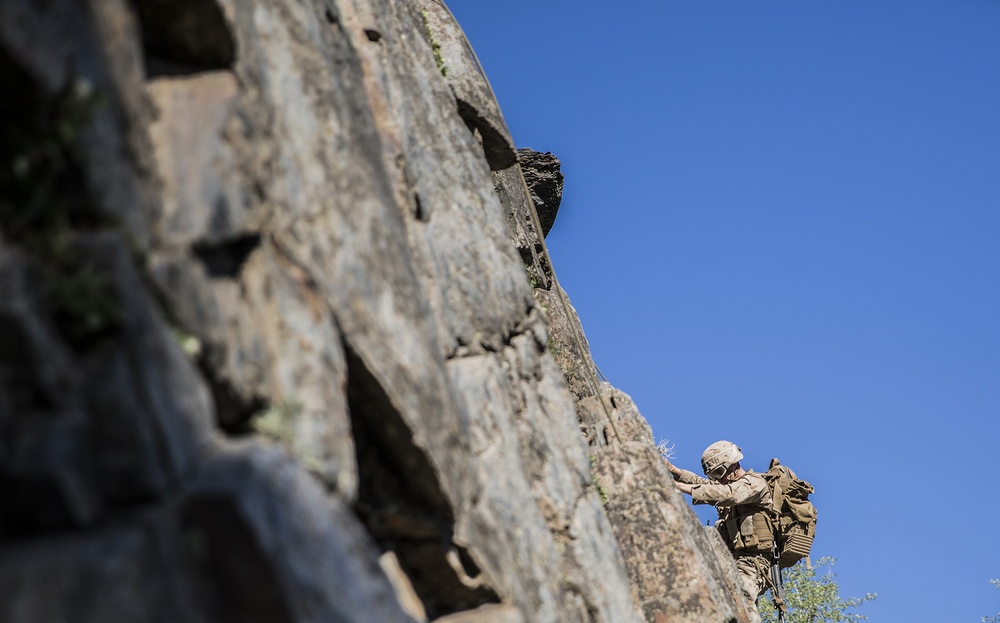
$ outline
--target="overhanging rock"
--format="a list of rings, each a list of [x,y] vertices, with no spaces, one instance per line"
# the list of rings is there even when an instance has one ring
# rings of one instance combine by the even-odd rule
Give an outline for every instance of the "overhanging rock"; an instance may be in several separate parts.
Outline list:
[[[0,618],[16,623],[127,621],[401,622],[413,618],[512,623],[638,623],[651,615],[743,617],[725,595],[704,534],[679,506],[629,406],[612,407],[623,440],[612,442],[583,401],[612,395],[592,382],[593,363],[578,321],[541,258],[543,232],[507,220],[511,210],[526,215],[525,189],[493,181],[509,177],[516,157],[506,124],[461,30],[437,0],[50,0],[39,2],[0,1],[0,117],[4,174],[0,180]],[[627,525],[630,515],[670,518],[670,522]],[[644,502],[635,497],[644,486],[660,492]],[[651,555],[650,576],[636,563]]]

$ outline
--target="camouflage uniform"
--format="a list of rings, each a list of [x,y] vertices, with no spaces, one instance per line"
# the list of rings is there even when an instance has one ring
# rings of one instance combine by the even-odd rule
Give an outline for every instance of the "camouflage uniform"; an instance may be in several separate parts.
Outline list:
[[[733,553],[743,586],[744,592],[752,602],[770,586],[770,561],[772,553],[773,538],[767,513],[772,503],[770,490],[762,475],[749,470],[740,478],[729,484],[718,483],[682,469],[676,479],[680,482],[693,485],[692,504],[712,504],[717,508],[720,520],[716,525],[724,541]]]

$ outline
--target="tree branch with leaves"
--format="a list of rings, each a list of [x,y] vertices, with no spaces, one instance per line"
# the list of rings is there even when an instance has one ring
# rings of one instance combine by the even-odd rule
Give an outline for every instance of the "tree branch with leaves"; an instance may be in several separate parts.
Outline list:
[[[823,557],[812,567],[805,566],[804,561],[794,565],[784,571],[784,581],[785,601],[789,611],[785,618],[785,623],[854,623],[867,619],[867,616],[852,612],[867,602],[874,601],[878,595],[870,593],[861,598],[840,596],[840,588],[832,568],[835,558]],[[758,609],[763,623],[775,623],[779,620],[771,596],[764,596],[758,602]],[[823,574],[817,572],[822,569],[826,569]]]

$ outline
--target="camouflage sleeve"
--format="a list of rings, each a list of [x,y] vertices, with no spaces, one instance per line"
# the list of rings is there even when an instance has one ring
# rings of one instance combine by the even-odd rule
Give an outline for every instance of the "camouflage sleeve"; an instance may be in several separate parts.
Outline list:
[[[680,469],[681,472],[676,479],[678,482],[695,485],[706,484],[710,484],[713,482],[706,478],[699,476],[691,471]]]
[[[750,472],[731,484],[718,484],[709,482],[694,487],[692,494],[692,504],[711,504],[716,506],[727,507],[752,503],[761,504],[765,503],[769,495],[769,490],[765,480],[760,475]]]

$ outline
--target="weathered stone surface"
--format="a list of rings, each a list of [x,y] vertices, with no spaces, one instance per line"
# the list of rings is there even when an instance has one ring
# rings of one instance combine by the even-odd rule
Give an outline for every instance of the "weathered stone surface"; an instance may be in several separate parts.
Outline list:
[[[517,151],[522,162],[507,169],[493,172],[494,186],[505,214],[509,234],[517,249],[529,280],[538,297],[538,289],[550,290],[555,282],[552,269],[544,250],[544,239],[553,224],[561,199],[563,181],[558,159],[547,153],[543,154],[529,149],[521,149]],[[538,234],[538,226],[542,226],[542,234]]]
[[[495,189],[505,214],[508,233],[519,254],[530,284],[533,289],[550,289],[554,281],[551,268],[545,255],[543,238],[536,232],[534,217],[531,210],[530,197],[518,168],[514,166],[504,170],[493,172],[493,180]]]
[[[597,369],[591,357],[588,343],[583,328],[568,296],[556,283],[551,289],[535,289],[535,297],[541,307],[546,310],[550,331],[549,348],[565,377],[574,396],[578,398],[595,395],[598,380]]]
[[[382,554],[379,559],[379,564],[393,588],[397,599],[403,611],[416,621],[423,623],[428,620],[426,611],[409,578],[403,570],[395,553],[389,551]]]
[[[198,243],[203,247],[238,238],[251,228],[244,204],[246,200],[234,166],[233,156],[222,137],[233,112],[238,86],[231,72],[209,72],[187,77],[163,77],[147,83],[147,94],[155,110],[149,131],[161,187],[161,209],[157,230],[158,246],[173,247]],[[214,272],[224,272],[224,267],[216,266]]]
[[[561,164],[557,157],[549,152],[542,153],[531,149],[523,148],[517,150],[519,164],[531,194],[532,201],[542,228],[543,236],[547,236],[553,226],[561,203],[564,179],[561,170]]]
[[[379,0],[372,2],[352,2],[343,8],[342,20],[356,33],[374,29],[385,35],[376,42],[357,38],[368,81],[364,83],[385,150],[387,176],[395,203],[393,212],[409,212],[413,218],[404,221],[412,255],[409,262],[433,310],[445,356],[484,349],[497,350],[515,330],[532,305],[530,289],[509,242],[501,209],[494,193],[489,190],[489,174],[480,147],[457,114],[448,84],[434,65],[432,47],[421,37],[412,36],[425,27],[418,7],[411,3]],[[374,12],[376,21],[366,21],[368,12]],[[395,249],[394,256],[403,253],[405,249]],[[435,141],[426,140],[433,133]]]
[[[8,482],[0,496],[4,531],[31,533],[41,529],[93,523],[103,507],[162,495],[190,471],[208,440],[210,403],[204,387],[160,320],[121,240],[112,234],[80,236],[73,246],[81,263],[70,272],[37,266],[47,261],[37,257],[33,273],[26,256],[0,249],[0,289],[5,290],[0,315],[14,349],[4,348],[0,356],[4,382],[0,389],[0,426],[5,444],[0,453],[0,474]],[[100,332],[87,337],[85,353],[67,349],[65,331],[83,322],[99,322]],[[73,307],[51,307],[63,299],[52,298],[63,291],[74,293]]]
[[[469,611],[461,612],[435,619],[434,623],[524,623],[525,619],[522,613],[515,607],[508,605],[487,605]]]
[[[85,170],[89,182],[87,191],[104,212],[112,215],[124,225],[135,246],[143,247],[147,241],[149,220],[156,201],[143,182],[143,172],[149,165],[146,155],[150,150],[136,133],[128,133],[127,124],[143,103],[134,84],[122,84],[119,80],[134,80],[138,75],[131,16],[121,0],[90,4],[78,2],[19,2],[8,0],[0,3],[0,57],[8,57],[29,76],[30,84],[11,85],[4,91],[22,96],[36,92],[47,100],[67,92],[86,97],[93,94],[106,94],[92,110],[89,124],[80,128],[79,148],[85,156],[78,164]],[[18,124],[24,120],[7,120]]]
[[[95,472],[94,458],[86,442],[90,427],[84,408],[72,396],[78,392],[80,373],[74,369],[72,356],[48,318],[38,277],[25,256],[9,248],[0,247],[0,369],[0,472],[0,533],[30,532],[93,523],[102,509],[102,496]]]
[[[81,390],[93,423],[93,440],[98,448],[97,459],[105,492],[109,499],[116,501],[138,500],[161,494],[191,472],[208,442],[211,404],[206,387],[168,331],[135,268],[122,240],[112,233],[81,241],[81,253],[96,275],[107,275],[110,295],[118,299],[121,322],[85,364]]]
[[[732,554],[728,549],[719,532],[714,526],[705,526],[704,530],[713,551],[719,560],[722,573],[722,579],[730,593],[737,601],[737,609],[746,608],[747,620],[755,623],[760,620],[759,613],[756,608],[745,604],[742,595],[742,583],[734,563]]]
[[[193,599],[190,584],[191,570],[179,554],[183,549],[177,532],[172,528],[169,510],[163,507],[157,514],[146,513],[133,516],[111,527],[81,535],[67,534],[13,544],[6,543],[0,551],[0,592],[5,596],[0,602],[0,620],[10,623],[34,623],[46,621],[72,621],[82,623],[172,623],[178,621],[205,623],[211,620]]]
[[[74,117],[69,139],[53,139],[64,157],[55,195],[44,184],[2,193],[0,207],[0,584],[11,621],[83,620],[297,621],[450,620],[635,623],[651,612],[690,621],[694,613],[740,618],[703,532],[665,479],[649,440],[625,425],[620,439],[593,413],[594,369],[578,319],[542,259],[543,232],[535,231],[503,118],[456,23],[437,0],[50,0],[41,4],[0,0],[0,81],[22,95],[1,110],[55,110],[62,96],[99,93],[102,106]],[[647,516],[649,532],[629,532],[630,515]],[[50,598],[37,588],[48,575],[57,579]],[[616,417],[641,421],[637,413],[612,404]],[[558,203],[535,184],[537,204]],[[636,491],[660,487],[648,501]],[[20,120],[0,116],[6,130]]]
[[[487,161],[493,171],[505,169],[517,162],[514,143],[489,84],[462,30],[443,2],[439,0],[419,0],[429,42],[433,49],[435,61],[440,72],[447,78],[456,98],[461,116],[467,125],[479,135]]]
[[[486,571],[501,585],[499,592],[537,620],[579,620],[590,612],[600,620],[630,620],[634,617],[621,574],[619,553],[606,540],[610,527],[601,510],[573,418],[565,416],[572,404],[552,361],[544,352],[535,332],[514,338],[503,362],[483,357],[457,359],[451,365],[456,385],[464,390],[463,414],[468,418],[473,450],[484,469],[476,471],[482,480],[478,503],[467,524],[459,521],[458,536],[464,541],[485,549]],[[492,566],[507,560],[518,570],[513,574]],[[508,538],[506,524],[519,523],[519,529]],[[578,589],[581,584],[590,587],[586,592]]]
[[[590,453],[594,464],[595,478],[607,501],[606,509],[624,554],[635,598],[641,605],[648,621],[688,621],[692,623],[731,622],[751,623],[759,620],[756,609],[741,598],[735,599],[731,579],[734,566],[732,559],[720,560],[692,510],[674,485],[654,445],[651,431],[627,395],[606,385],[602,388],[618,436],[611,441],[607,430],[611,426],[597,397],[588,397],[578,404],[582,423],[594,429]]]
[[[378,552],[353,515],[337,501],[326,497],[321,487],[279,449],[252,444],[220,447],[204,464],[183,498],[181,514],[184,533],[215,599],[209,602],[218,620],[295,622],[352,621],[412,622],[400,608],[389,583],[378,564]]]

